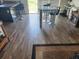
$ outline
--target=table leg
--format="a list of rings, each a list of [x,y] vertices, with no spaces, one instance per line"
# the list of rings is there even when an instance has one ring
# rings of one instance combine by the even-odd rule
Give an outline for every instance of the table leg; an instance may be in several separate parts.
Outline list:
[[[40,28],[42,28],[42,10],[40,10]]]
[[[55,25],[55,21],[56,15],[51,15],[51,20],[50,18],[51,25],[55,26],[53,25]]]

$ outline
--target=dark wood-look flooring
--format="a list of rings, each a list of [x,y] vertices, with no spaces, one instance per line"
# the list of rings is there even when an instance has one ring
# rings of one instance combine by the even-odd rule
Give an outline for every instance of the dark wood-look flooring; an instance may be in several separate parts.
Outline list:
[[[31,59],[32,49],[33,44],[49,44],[60,43],[58,44],[65,43],[79,43],[79,29],[76,28],[68,22],[67,18],[63,18],[62,16],[57,16],[56,20],[56,24],[52,27],[53,26],[44,25],[42,29],[40,29],[39,24],[39,15],[37,14],[32,14],[28,15],[25,15],[23,20],[17,21],[18,22],[4,24],[6,30],[9,36],[10,40],[9,44],[8,44],[0,55],[1,55],[0,58],[1,59]]]

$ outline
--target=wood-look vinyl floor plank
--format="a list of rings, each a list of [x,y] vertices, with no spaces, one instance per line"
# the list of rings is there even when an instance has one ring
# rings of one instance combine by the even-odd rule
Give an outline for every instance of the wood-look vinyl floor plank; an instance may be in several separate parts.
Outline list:
[[[3,54],[0,54],[1,55],[2,55],[0,59],[31,59],[32,50],[33,44],[53,44],[60,43],[58,44],[64,43],[62,44],[71,43],[79,43],[79,29],[74,27],[73,25],[68,22],[67,18],[65,18],[61,16],[57,16],[55,21],[55,25],[53,27],[49,25],[45,26],[47,25],[43,25],[43,27],[44,28],[40,29],[39,24],[39,15],[37,14],[28,14],[30,15],[26,15],[25,14],[24,19],[21,20],[13,23],[8,24],[10,23],[4,24],[4,26],[7,32],[10,39],[10,40],[9,44],[5,47]]]

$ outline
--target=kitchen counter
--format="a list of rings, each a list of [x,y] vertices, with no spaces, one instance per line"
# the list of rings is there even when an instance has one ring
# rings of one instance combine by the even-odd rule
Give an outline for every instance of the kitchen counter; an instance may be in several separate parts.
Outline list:
[[[19,4],[21,3],[17,2],[13,2],[7,1],[8,2],[5,1],[4,3],[0,4],[0,7],[14,7],[18,5]]]
[[[19,13],[23,10],[24,10],[23,4],[20,2],[12,1],[14,2],[8,1],[6,1],[0,5],[0,21],[8,22],[12,22],[17,20],[20,19],[21,19],[21,13]]]

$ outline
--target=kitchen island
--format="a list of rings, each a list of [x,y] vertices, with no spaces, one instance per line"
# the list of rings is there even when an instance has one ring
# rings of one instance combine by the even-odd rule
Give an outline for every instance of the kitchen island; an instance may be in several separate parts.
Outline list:
[[[21,11],[24,10],[23,4],[20,2],[12,1],[14,2],[8,1],[3,2],[5,3],[0,4],[0,21],[7,22],[13,22],[19,20],[17,19],[21,19]]]

